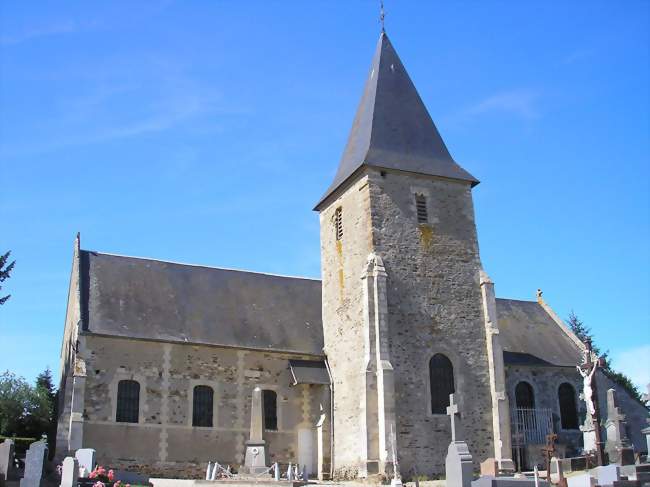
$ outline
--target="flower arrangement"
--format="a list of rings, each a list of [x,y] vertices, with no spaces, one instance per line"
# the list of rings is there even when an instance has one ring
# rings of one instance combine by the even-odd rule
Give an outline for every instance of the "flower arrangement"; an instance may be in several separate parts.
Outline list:
[[[114,470],[110,469],[107,470],[105,467],[98,465],[88,476],[89,480],[90,479],[96,480],[92,487],[131,487],[129,483],[125,484],[119,480],[115,481],[115,474]]]

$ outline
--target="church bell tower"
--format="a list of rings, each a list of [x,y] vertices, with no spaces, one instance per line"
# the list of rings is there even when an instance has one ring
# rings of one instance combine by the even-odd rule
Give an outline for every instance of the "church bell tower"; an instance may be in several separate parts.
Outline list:
[[[494,456],[493,408],[480,277],[481,270],[471,189],[479,182],[453,160],[387,35],[382,31],[343,156],[333,182],[316,206],[320,216],[324,342],[334,384],[333,460],[335,476],[353,478],[393,472],[394,451],[400,470],[406,475],[416,465],[420,474],[444,474],[444,460],[451,436],[449,419],[445,412],[451,391],[457,397],[465,438],[476,462]]]

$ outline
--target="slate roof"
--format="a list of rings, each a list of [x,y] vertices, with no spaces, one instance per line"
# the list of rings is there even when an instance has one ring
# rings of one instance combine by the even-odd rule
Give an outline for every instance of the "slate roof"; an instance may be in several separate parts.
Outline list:
[[[306,279],[182,264],[147,259],[81,251],[81,284],[83,328],[90,332],[106,335],[295,352],[323,356],[323,341],[321,315],[321,280]]]
[[[355,172],[365,165],[462,180],[477,184],[478,180],[456,163],[449,152],[415,87],[387,35],[383,32],[379,39],[363,93],[343,155],[333,182],[318,203],[316,209]]]
[[[546,311],[542,306],[535,301],[526,301],[497,298],[496,303],[498,323],[500,333],[501,343],[504,350],[504,362],[508,365],[545,365],[568,366],[574,367],[581,359],[581,351],[575,343],[562,328]]]
[[[321,312],[321,284],[319,280],[175,263],[87,251],[81,251],[81,311],[84,330],[102,335],[291,352],[323,356],[323,336]],[[497,312],[505,363],[511,365],[541,365],[574,366],[581,356],[580,350],[564,331],[537,302],[497,299]]]

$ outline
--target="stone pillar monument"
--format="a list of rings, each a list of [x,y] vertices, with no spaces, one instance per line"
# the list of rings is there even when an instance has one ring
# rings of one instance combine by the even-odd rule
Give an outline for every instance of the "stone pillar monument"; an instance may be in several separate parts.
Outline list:
[[[259,387],[255,387],[252,393],[250,437],[246,444],[244,471],[250,474],[258,474],[262,473],[268,469],[269,461],[268,450],[263,436],[264,430],[264,414],[262,400],[262,391]]]

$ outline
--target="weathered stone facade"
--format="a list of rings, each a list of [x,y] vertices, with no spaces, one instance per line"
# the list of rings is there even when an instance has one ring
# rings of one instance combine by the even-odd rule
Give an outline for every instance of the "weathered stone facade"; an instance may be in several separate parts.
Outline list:
[[[470,187],[465,183],[388,171],[369,169],[320,212],[323,285],[323,319],[325,346],[334,381],[334,462],[337,472],[364,470],[363,461],[373,461],[371,444],[365,452],[361,415],[365,414],[362,396],[374,393],[364,382],[369,343],[363,317],[364,296],[360,277],[370,253],[381,256],[387,275],[387,337],[394,376],[398,460],[403,472],[409,472],[416,464],[419,472],[427,474],[443,474],[445,452],[450,439],[449,417],[430,413],[429,361],[436,352],[444,353],[453,362],[455,384],[464,423],[473,425],[467,440],[477,462],[493,455],[492,412],[486,344],[479,280],[480,264]],[[429,224],[417,224],[415,193],[426,195],[428,205]],[[343,239],[337,240],[333,221],[338,207],[343,211]]]
[[[329,387],[301,383],[293,387],[288,365],[288,359],[314,359],[312,356],[227,348],[129,340],[120,338],[81,335],[82,351],[87,368],[83,425],[83,446],[97,449],[99,463],[119,468],[180,476],[195,476],[204,469],[208,461],[216,461],[236,467],[242,464],[250,425],[250,399],[254,386],[277,392],[277,430],[264,432],[272,462],[301,462],[315,475],[318,451],[315,427],[323,411],[329,412]],[[123,379],[136,380],[140,385],[139,420],[137,424],[116,422],[116,401],[118,382]],[[192,390],[199,385],[209,386],[214,390],[213,427],[192,426]],[[329,441],[324,443],[326,462],[329,457]],[[311,441],[311,445],[300,445],[298,441]]]

